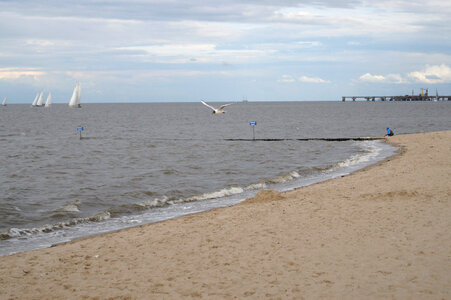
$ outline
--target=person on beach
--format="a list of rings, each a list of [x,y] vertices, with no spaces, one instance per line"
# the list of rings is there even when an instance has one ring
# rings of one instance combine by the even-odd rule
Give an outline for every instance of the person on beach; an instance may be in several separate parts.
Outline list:
[[[393,136],[394,134],[394,133],[391,129],[387,127],[387,131],[386,136]]]

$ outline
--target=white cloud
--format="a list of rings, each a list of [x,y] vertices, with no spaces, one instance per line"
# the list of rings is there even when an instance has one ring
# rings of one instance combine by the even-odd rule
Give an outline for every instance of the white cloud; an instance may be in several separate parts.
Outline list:
[[[298,82],[311,83],[329,83],[330,81],[322,79],[323,78],[315,77],[301,76],[296,79],[293,76],[284,74],[281,78],[277,80],[277,82],[284,83],[292,83],[298,81]]]
[[[21,78],[32,78],[36,80],[37,78],[46,74],[46,73],[37,69],[33,68],[0,68],[0,80],[13,80]]]
[[[137,46],[119,48],[118,50],[131,50],[133,51],[140,50],[152,55],[163,56],[192,56],[195,54],[203,53],[201,54],[209,53],[215,50],[215,45],[211,44],[166,44],[164,45]]]
[[[283,7],[273,12],[272,16],[266,19],[275,24],[286,24],[292,28],[298,28],[304,37],[342,37],[368,36],[369,35],[381,38],[391,37],[394,33],[398,34],[402,33],[406,34],[416,32],[422,29],[424,25],[415,19],[415,14],[411,12],[406,12],[399,9],[395,10],[383,10],[375,7],[369,3],[366,5],[359,5],[353,9],[338,8],[326,10],[313,6]]]
[[[317,47],[322,45],[322,43],[318,41],[301,41],[296,43],[300,48],[306,48]]]
[[[26,43],[28,45],[35,45],[43,47],[51,46],[54,45],[54,42],[46,40],[27,40]]]
[[[387,79],[384,76],[380,75],[373,75],[369,73],[367,73],[359,77],[359,80],[365,82],[373,82],[371,83],[379,82],[383,82]]]
[[[300,82],[313,83],[329,83],[330,81],[322,79],[318,77],[309,77],[304,75],[304,76],[299,77],[298,79]]]
[[[166,44],[162,45],[138,46],[126,47],[122,47],[115,50],[128,51],[131,53],[137,53],[136,56],[141,57],[143,61],[163,63],[191,63],[195,62],[200,63],[219,63],[224,66],[224,62],[231,63],[241,62],[262,61],[267,60],[270,55],[277,50],[267,49],[218,49],[216,45],[212,44]]]
[[[359,77],[359,81],[363,82],[376,83],[388,83],[395,84],[412,83],[412,82],[433,84],[442,83],[447,83],[451,82],[451,68],[444,64],[441,65],[427,66],[424,70],[411,72],[405,75],[396,74],[378,75],[372,75],[371,73],[367,73]]]
[[[423,71],[417,71],[409,73],[407,76],[416,82],[433,84],[440,83],[451,83],[451,68],[446,65],[442,64],[443,65],[427,66]]]
[[[403,83],[404,81],[400,74],[389,74],[385,76],[383,75],[372,75],[371,73],[367,73],[359,77],[359,80],[363,82],[378,83]]]
[[[409,82],[399,74],[388,74],[386,77],[387,81],[391,83],[400,84],[401,84]]]
[[[277,82],[286,83],[290,83],[295,82],[295,79],[290,75],[282,75],[282,78],[277,80]]]

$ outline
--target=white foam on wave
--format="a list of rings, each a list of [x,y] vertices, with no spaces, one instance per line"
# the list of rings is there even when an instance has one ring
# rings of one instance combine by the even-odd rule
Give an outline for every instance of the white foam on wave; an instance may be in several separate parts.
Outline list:
[[[227,188],[217,191],[209,193],[205,193],[200,195],[193,196],[186,199],[186,201],[193,201],[206,200],[211,199],[220,198],[237,194],[241,193],[245,190],[241,187],[230,187],[232,188]]]
[[[163,196],[163,197],[150,200],[143,201],[139,203],[136,204],[144,208],[149,208],[160,207],[164,206],[168,204],[168,198],[167,196]]]
[[[21,230],[17,228],[10,228],[9,230],[5,232],[1,232],[0,235],[0,239],[3,239],[15,237],[19,237],[21,234]]]
[[[54,211],[58,212],[78,212],[80,211],[78,207],[78,205],[81,203],[78,201],[74,201],[74,202],[67,204],[60,208]]]
[[[359,143],[359,145],[365,152],[362,154],[358,154],[354,155],[347,159],[343,161],[339,162],[335,164],[334,169],[339,168],[348,167],[363,163],[367,163],[367,162],[375,160],[376,157],[378,157],[382,149],[379,147],[377,145],[374,141],[366,141],[368,142]]]
[[[69,204],[65,206],[60,209],[60,211],[73,212],[79,212],[79,209],[77,205],[75,204]]]
[[[106,220],[111,216],[109,212],[103,212],[93,216],[85,218],[76,218],[68,221],[55,224],[48,224],[43,226],[32,228],[27,229],[11,228],[4,232],[0,232],[0,239],[6,239],[23,236],[29,236],[34,234],[45,233],[53,232],[53,231],[73,226],[80,224],[91,222],[98,222]]]
[[[246,187],[245,186],[245,190],[254,190],[266,188],[267,186],[263,181],[262,183],[258,183],[249,185]]]
[[[292,171],[284,175],[268,180],[269,183],[273,183],[275,184],[280,183],[284,183],[300,177],[300,176],[296,171]]]
[[[216,199],[234,195],[242,193],[244,189],[240,187],[230,187],[232,188],[227,188],[212,192],[193,196],[186,198],[174,199],[170,199],[166,196],[164,196],[157,198],[140,202],[132,205],[134,205],[141,207],[139,208],[146,209],[159,208],[174,204],[190,202],[205,200]]]

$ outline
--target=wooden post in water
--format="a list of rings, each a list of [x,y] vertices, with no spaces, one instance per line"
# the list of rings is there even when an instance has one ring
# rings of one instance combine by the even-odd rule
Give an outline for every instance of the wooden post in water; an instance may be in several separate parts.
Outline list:
[[[248,124],[251,126],[252,126],[253,134],[253,140],[255,140],[255,129],[254,129],[257,124],[257,123],[256,121],[252,121]]]

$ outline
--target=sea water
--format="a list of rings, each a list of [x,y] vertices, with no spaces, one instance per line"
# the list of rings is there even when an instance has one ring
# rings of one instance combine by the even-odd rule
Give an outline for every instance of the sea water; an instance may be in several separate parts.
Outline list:
[[[451,102],[248,102],[229,105],[226,114],[216,115],[200,103],[87,104],[79,109],[72,109],[62,104],[55,104],[49,108],[33,108],[28,105],[9,105],[0,109],[0,147],[2,159],[0,166],[0,255],[40,248],[73,239],[167,219],[220,207],[233,205],[256,194],[261,188],[284,191],[347,174],[393,155],[397,149],[378,140],[358,141],[353,140],[335,141],[318,140],[317,138],[383,137],[388,126],[397,134],[444,130],[451,129]],[[252,128],[251,121],[257,124]]]

